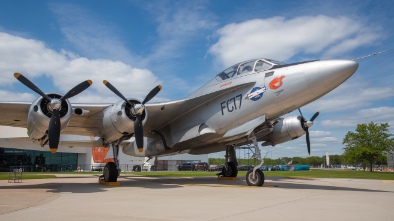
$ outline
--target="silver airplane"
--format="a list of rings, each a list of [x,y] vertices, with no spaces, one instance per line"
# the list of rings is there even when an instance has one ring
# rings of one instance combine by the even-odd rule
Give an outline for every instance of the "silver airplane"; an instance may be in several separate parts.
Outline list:
[[[56,152],[59,146],[112,147],[115,162],[106,163],[103,174],[104,180],[108,182],[115,182],[120,174],[118,156],[120,148],[127,155],[142,157],[152,157],[184,153],[195,154],[204,154],[225,151],[225,165],[219,175],[225,177],[236,177],[238,173],[235,147],[250,144],[254,149],[253,157],[261,163],[246,173],[247,185],[262,186],[264,182],[264,175],[260,168],[264,161],[257,142],[262,142],[262,146],[275,145],[298,138],[306,134],[307,151],[310,155],[310,143],[308,130],[319,113],[315,113],[309,121],[303,117],[300,110],[300,116],[280,117],[321,97],[336,88],[354,74],[359,64],[353,60],[316,60],[287,64],[269,59],[253,59],[233,65],[218,74],[207,83],[184,99],[163,103],[147,104],[161,89],[160,85],[154,88],[142,102],[137,99],[124,97],[112,84],[105,80],[104,85],[122,99],[114,104],[71,104],[67,99],[82,92],[92,84],[91,80],[84,81],[64,95],[54,93],[46,94],[21,74],[15,72],[14,77],[41,96],[32,103],[20,102],[0,102],[0,125],[19,127],[26,127],[30,140],[43,146],[48,145],[51,152]],[[59,139],[61,134],[92,136],[98,138],[91,141],[68,141]]]

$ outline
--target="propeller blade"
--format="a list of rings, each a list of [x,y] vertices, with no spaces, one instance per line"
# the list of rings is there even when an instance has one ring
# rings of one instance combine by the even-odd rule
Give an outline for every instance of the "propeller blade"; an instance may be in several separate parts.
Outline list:
[[[51,101],[51,98],[43,92],[33,83],[21,74],[19,73],[14,73],[14,77],[18,80],[23,84],[29,88],[34,91],[38,94],[45,98],[46,100]]]
[[[53,109],[53,111],[51,119],[50,119],[48,131],[49,145],[51,153],[55,153],[57,151],[60,137],[60,131],[61,127],[60,122],[60,114],[58,109]]]
[[[319,111],[315,113],[310,120],[311,121],[313,122],[319,114]]]
[[[307,145],[308,155],[310,155],[310,140],[309,135],[309,131],[307,128],[306,133],[306,139]]]
[[[298,109],[299,111],[301,116],[303,117],[303,115],[299,107]]]
[[[143,152],[143,130],[141,116],[142,115],[138,114],[136,115],[136,119],[134,123],[134,134],[138,150],[140,151],[138,152]]]
[[[162,86],[161,85],[157,85],[156,87],[151,90],[143,101],[142,103],[143,105],[149,101],[155,96],[159,93],[162,88]]]
[[[105,86],[108,86],[106,87],[110,89],[110,90],[121,98],[125,101],[132,106],[132,105],[118,90],[110,83],[106,80],[103,81],[103,82]]]
[[[91,84],[92,86],[92,82],[91,80],[87,80],[79,84],[72,89],[62,97],[61,98],[60,100],[63,101],[72,97],[82,92],[87,89]]]

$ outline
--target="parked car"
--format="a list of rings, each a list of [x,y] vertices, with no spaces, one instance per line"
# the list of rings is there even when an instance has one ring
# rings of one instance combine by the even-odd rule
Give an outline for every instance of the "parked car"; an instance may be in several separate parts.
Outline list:
[[[238,168],[238,171],[249,171],[249,170],[254,168],[254,166],[250,165],[240,165],[236,168]]]
[[[191,171],[195,170],[195,163],[189,162],[184,162],[178,165],[178,170],[181,171]]]
[[[216,170],[217,171],[222,171],[223,167],[225,166],[223,165],[217,165]]]
[[[272,171],[281,171],[282,170],[280,166],[278,165],[276,165],[272,167],[271,170]]]
[[[207,171],[209,168],[209,164],[206,162],[202,162],[195,164],[195,165],[194,169],[197,170]]]
[[[261,170],[264,171],[269,171],[269,167],[267,166],[261,166]]]
[[[209,165],[209,171],[216,171],[218,166],[219,165]]]

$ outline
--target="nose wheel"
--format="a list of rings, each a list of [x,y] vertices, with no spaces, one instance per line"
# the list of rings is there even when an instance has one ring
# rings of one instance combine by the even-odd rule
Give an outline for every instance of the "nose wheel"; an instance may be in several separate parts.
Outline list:
[[[254,171],[254,177],[253,174],[253,169],[252,169],[248,171],[246,175],[246,181],[249,186],[262,186],[264,183],[264,179],[265,181],[264,173],[260,170],[262,169],[256,169],[255,173]]]
[[[264,158],[262,158],[261,153],[261,152],[258,146],[257,139],[254,134],[255,133],[252,133],[249,138],[250,139],[253,141],[253,146],[255,150],[253,155],[252,158],[252,159],[256,159],[260,161],[260,164],[249,170],[246,175],[246,181],[249,186],[261,186],[264,184],[265,178],[264,174],[261,169],[260,169],[264,162]],[[268,154],[268,153],[269,152],[265,153]]]

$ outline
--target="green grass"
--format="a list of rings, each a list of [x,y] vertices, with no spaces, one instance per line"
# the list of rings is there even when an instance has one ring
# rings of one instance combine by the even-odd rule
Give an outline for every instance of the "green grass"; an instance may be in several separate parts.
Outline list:
[[[22,180],[27,179],[41,179],[56,178],[56,175],[52,174],[48,174],[32,172],[24,172],[22,175]],[[9,173],[7,172],[0,172],[0,180],[8,180],[9,178]]]
[[[306,178],[339,178],[362,179],[391,180],[394,180],[394,173],[384,172],[372,172],[359,171],[337,170],[324,170],[314,169],[316,170],[304,171],[264,171],[265,177],[283,177]],[[203,171],[153,171],[151,172],[122,172],[121,175],[133,175],[151,177],[216,177],[217,170],[213,172]],[[56,174],[69,174],[82,175],[86,174],[97,175],[103,174],[100,172],[23,172],[23,179],[37,179],[56,178]],[[0,180],[8,180],[9,176],[8,172],[0,172]],[[241,171],[238,173],[238,177],[243,177],[246,175],[246,171]]]

